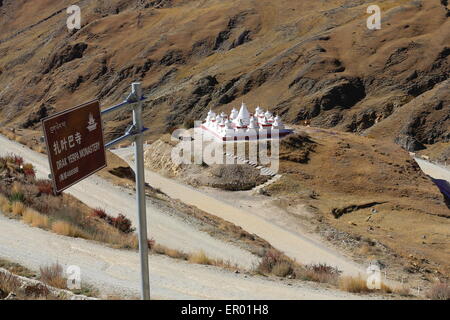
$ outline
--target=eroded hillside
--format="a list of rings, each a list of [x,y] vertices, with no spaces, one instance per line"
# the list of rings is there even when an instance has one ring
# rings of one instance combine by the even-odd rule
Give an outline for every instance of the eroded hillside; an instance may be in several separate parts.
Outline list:
[[[449,142],[450,132],[448,85],[450,42],[448,12],[445,1],[435,0],[377,0],[382,10],[382,30],[373,31],[366,28],[367,8],[372,1],[335,0],[331,1],[205,0],[186,0],[146,1],[142,0],[78,1],[82,11],[82,30],[70,33],[66,26],[66,8],[73,3],[66,1],[34,0],[3,0],[0,7],[0,94],[1,122],[39,130],[39,119],[48,114],[97,97],[106,105],[124,98],[131,81],[142,80],[148,100],[145,105],[146,122],[155,135],[181,125],[188,119],[202,119],[210,108],[228,111],[243,100],[252,105],[259,104],[280,114],[287,122],[298,123],[305,119],[313,119],[313,125],[355,132],[363,132],[376,124],[383,129],[370,131],[372,135],[386,136],[391,131],[390,140],[406,135],[412,138],[400,137],[399,142],[407,146]],[[123,114],[116,114],[108,124],[108,135],[118,135],[129,121]],[[433,95],[432,104],[410,116],[410,107]]]

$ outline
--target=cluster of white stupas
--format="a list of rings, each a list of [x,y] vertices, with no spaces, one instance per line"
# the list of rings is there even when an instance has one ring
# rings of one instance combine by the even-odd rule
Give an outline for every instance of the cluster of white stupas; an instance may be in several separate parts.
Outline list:
[[[211,110],[209,111],[206,119],[201,128],[205,131],[217,138],[224,141],[229,140],[249,140],[266,138],[268,139],[275,138],[275,131],[279,138],[283,137],[292,132],[292,130],[286,128],[279,116],[275,116],[269,111],[263,112],[265,111],[258,106],[254,113],[250,113],[245,103],[242,103],[239,113],[234,107],[229,116],[225,113],[217,114]]]

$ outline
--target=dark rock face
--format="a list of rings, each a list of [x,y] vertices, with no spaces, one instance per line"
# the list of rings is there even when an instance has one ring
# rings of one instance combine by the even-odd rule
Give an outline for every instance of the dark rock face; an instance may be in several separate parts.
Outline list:
[[[167,52],[165,56],[161,59],[160,64],[166,66],[170,66],[174,64],[184,64],[186,61],[181,50],[172,50],[168,52]]]
[[[425,149],[425,146],[419,142],[413,137],[406,135],[401,135],[395,139],[395,143],[399,145],[404,149],[410,152],[414,152]]]
[[[330,110],[336,108],[346,109],[350,108],[365,97],[365,89],[363,84],[361,80],[356,78],[357,79],[344,79],[333,84],[325,89],[325,93],[319,98],[317,102],[323,111]]]
[[[193,94],[201,96],[204,96],[213,92],[215,88],[218,83],[216,78],[212,76],[206,76],[198,81],[195,88],[193,92]]]
[[[44,105],[40,107],[38,111],[31,114],[30,115],[25,123],[22,124],[22,127],[26,129],[32,127],[38,123],[40,123],[41,120],[45,118],[49,115],[49,110],[50,112],[52,108],[47,107],[47,106]]]
[[[46,74],[53,70],[58,68],[64,64],[74,60],[82,58],[85,51],[89,46],[85,43],[78,43],[73,46],[69,45],[60,52],[58,52],[53,55],[43,73]]]

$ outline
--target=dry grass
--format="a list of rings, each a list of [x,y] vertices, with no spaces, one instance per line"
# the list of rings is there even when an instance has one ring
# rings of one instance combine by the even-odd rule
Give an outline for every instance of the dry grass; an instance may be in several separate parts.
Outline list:
[[[11,274],[7,274],[0,272],[0,300],[6,298],[7,295],[12,292],[17,292],[17,290],[20,286],[20,283],[15,276]]]
[[[10,213],[11,207],[10,203],[8,199],[2,195],[0,195],[0,210],[4,213]]]
[[[371,291],[367,286],[367,282],[366,279],[360,276],[358,277],[344,276],[339,279],[339,287],[341,290],[353,293],[367,293]]]
[[[23,193],[23,188],[22,184],[16,181],[17,182],[14,182],[11,190],[13,194],[19,194]]]
[[[207,256],[205,252],[204,251],[200,251],[196,253],[190,255],[188,261],[192,263],[206,265],[213,265],[213,260]]]
[[[78,238],[88,238],[86,234],[80,229],[74,226],[67,222],[63,221],[57,221],[52,224],[51,230],[55,233],[60,235]]]
[[[34,210],[33,209],[27,208],[23,213],[22,218],[24,222],[34,227],[45,228],[49,228],[50,224],[49,219],[47,216],[41,214]]]
[[[404,285],[402,285],[400,286],[395,287],[391,290],[393,290],[393,292],[401,296],[406,297],[411,296],[411,290],[408,286]]]
[[[185,253],[175,249],[168,248],[159,244],[154,244],[151,249],[154,253],[165,255],[175,259],[187,260],[189,259],[189,255]]]
[[[63,268],[60,264],[56,263],[53,264],[48,266],[40,267],[40,277],[43,282],[53,287],[63,289],[67,289],[67,280],[64,276]]]
[[[292,273],[293,271],[292,264],[286,261],[283,261],[276,264],[275,265],[272,270],[272,273],[276,276],[281,277],[285,277]]]
[[[332,267],[325,264],[313,264],[307,265],[301,269],[296,272],[296,276],[308,281],[312,281],[316,282],[323,283],[337,284],[339,278],[340,272],[337,268]]]
[[[450,286],[446,283],[442,282],[438,282],[433,285],[427,293],[427,297],[430,299],[435,300],[450,300]]]
[[[25,205],[21,202],[16,202],[18,201],[14,202],[13,202],[11,206],[11,213],[15,216],[22,216],[25,210]]]

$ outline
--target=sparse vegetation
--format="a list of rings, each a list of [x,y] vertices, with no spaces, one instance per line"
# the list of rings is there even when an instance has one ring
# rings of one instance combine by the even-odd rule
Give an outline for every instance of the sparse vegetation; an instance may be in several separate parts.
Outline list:
[[[294,268],[300,267],[295,264],[295,262],[288,258],[278,251],[273,249],[271,249],[266,251],[255,271],[258,273],[266,275],[271,274],[281,277],[285,277],[289,275],[294,275]]]
[[[67,280],[64,276],[64,272],[63,268],[60,264],[56,263],[46,266],[40,267],[40,279],[45,283],[53,287],[63,289],[67,289]]]
[[[339,279],[339,287],[341,290],[353,293],[367,293],[371,290],[367,287],[367,283],[366,279],[360,276],[358,277],[344,276]]]
[[[28,224],[34,227],[44,228],[44,229],[49,227],[50,223],[49,224],[49,219],[47,216],[43,215],[32,209],[28,208],[24,211],[24,212],[22,216],[23,221]]]
[[[323,283],[337,284],[341,271],[334,267],[329,266],[325,264],[313,264],[309,265],[306,265],[303,270],[301,270],[297,276],[305,280]]]
[[[34,169],[32,165],[24,162],[23,158],[13,155],[0,158],[0,208],[2,212],[16,219],[21,219],[30,226],[46,229],[65,236],[76,237],[104,242],[120,248],[137,248],[137,241],[130,220],[123,215],[113,217],[105,213],[99,214],[98,210],[92,214],[92,210],[71,196],[64,194],[57,196],[53,195],[52,183],[48,180],[36,179]]]
[[[432,286],[427,293],[427,297],[430,299],[435,300],[450,300],[450,287],[448,283],[446,282],[438,282],[432,285]]]

